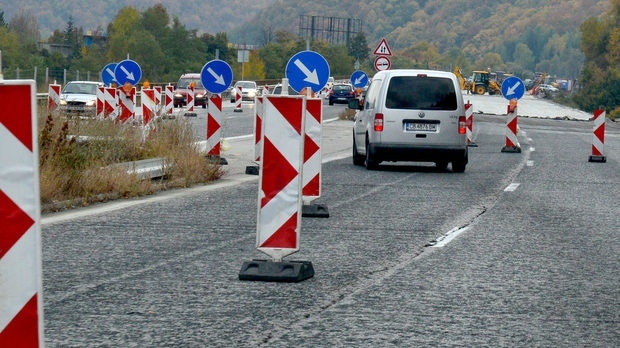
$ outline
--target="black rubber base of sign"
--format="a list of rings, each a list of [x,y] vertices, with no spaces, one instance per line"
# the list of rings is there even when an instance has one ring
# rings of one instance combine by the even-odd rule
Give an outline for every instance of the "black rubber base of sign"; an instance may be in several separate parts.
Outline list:
[[[302,217],[312,217],[327,218],[329,217],[329,213],[328,208],[326,205],[316,204],[304,204],[302,207]]]
[[[301,282],[314,276],[314,269],[312,263],[308,261],[283,261],[277,262],[269,260],[255,260],[244,262],[239,273],[239,280],[274,282]]]
[[[228,163],[226,159],[222,157],[213,155],[206,155],[208,161],[213,162],[222,165],[228,165]]]
[[[591,155],[590,157],[589,155],[589,160],[587,161],[591,162],[606,163],[606,158],[605,156],[601,156]]]
[[[522,151],[520,147],[516,146],[504,146],[501,150],[501,152],[517,153],[521,153]]]
[[[252,175],[259,175],[259,166],[246,166],[245,173],[245,174]]]

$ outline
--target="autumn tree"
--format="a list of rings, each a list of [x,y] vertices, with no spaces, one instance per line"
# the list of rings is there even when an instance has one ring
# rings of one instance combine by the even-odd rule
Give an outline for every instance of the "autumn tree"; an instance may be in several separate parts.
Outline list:
[[[575,99],[581,107],[589,111],[601,107],[609,111],[608,115],[615,118],[620,118],[620,0],[611,0],[613,6],[602,19],[588,18],[580,27],[582,34],[582,49],[586,60],[580,76],[581,90]]]

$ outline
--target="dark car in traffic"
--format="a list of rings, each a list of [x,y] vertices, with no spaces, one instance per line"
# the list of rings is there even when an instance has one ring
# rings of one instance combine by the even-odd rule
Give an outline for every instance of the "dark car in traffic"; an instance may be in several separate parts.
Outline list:
[[[329,105],[333,105],[335,103],[341,103],[348,104],[348,100],[355,98],[355,92],[353,87],[351,84],[339,83],[335,83],[331,88],[328,95]]]

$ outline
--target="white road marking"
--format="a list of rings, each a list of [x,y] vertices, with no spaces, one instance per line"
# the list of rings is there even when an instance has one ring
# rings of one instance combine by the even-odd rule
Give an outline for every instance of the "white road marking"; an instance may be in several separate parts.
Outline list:
[[[444,235],[437,239],[436,243],[433,245],[431,245],[431,247],[436,248],[440,248],[445,246],[446,245],[459,235],[469,229],[469,226],[465,227],[460,227],[462,228],[457,227],[451,230]]]
[[[504,190],[504,192],[512,192],[516,190],[520,185],[520,183],[511,183],[511,184],[507,186]]]

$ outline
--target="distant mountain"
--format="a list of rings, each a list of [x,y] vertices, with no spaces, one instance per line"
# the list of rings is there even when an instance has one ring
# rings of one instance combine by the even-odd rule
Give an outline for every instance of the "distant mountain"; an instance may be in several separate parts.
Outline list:
[[[127,6],[131,6],[141,11],[160,3],[166,8],[171,18],[178,17],[180,21],[189,30],[196,30],[200,33],[205,32],[209,33],[228,32],[240,24],[250,20],[263,9],[275,2],[277,0],[236,0],[232,1],[212,0],[190,1],[166,0],[101,0],[95,1],[73,0],[0,0],[0,11],[4,11],[4,20],[8,23],[15,14],[23,11],[36,19],[42,40],[46,40],[54,30],[64,31],[71,16],[76,27],[81,27],[86,31],[101,28],[105,30],[108,24],[112,22],[120,9]]]

